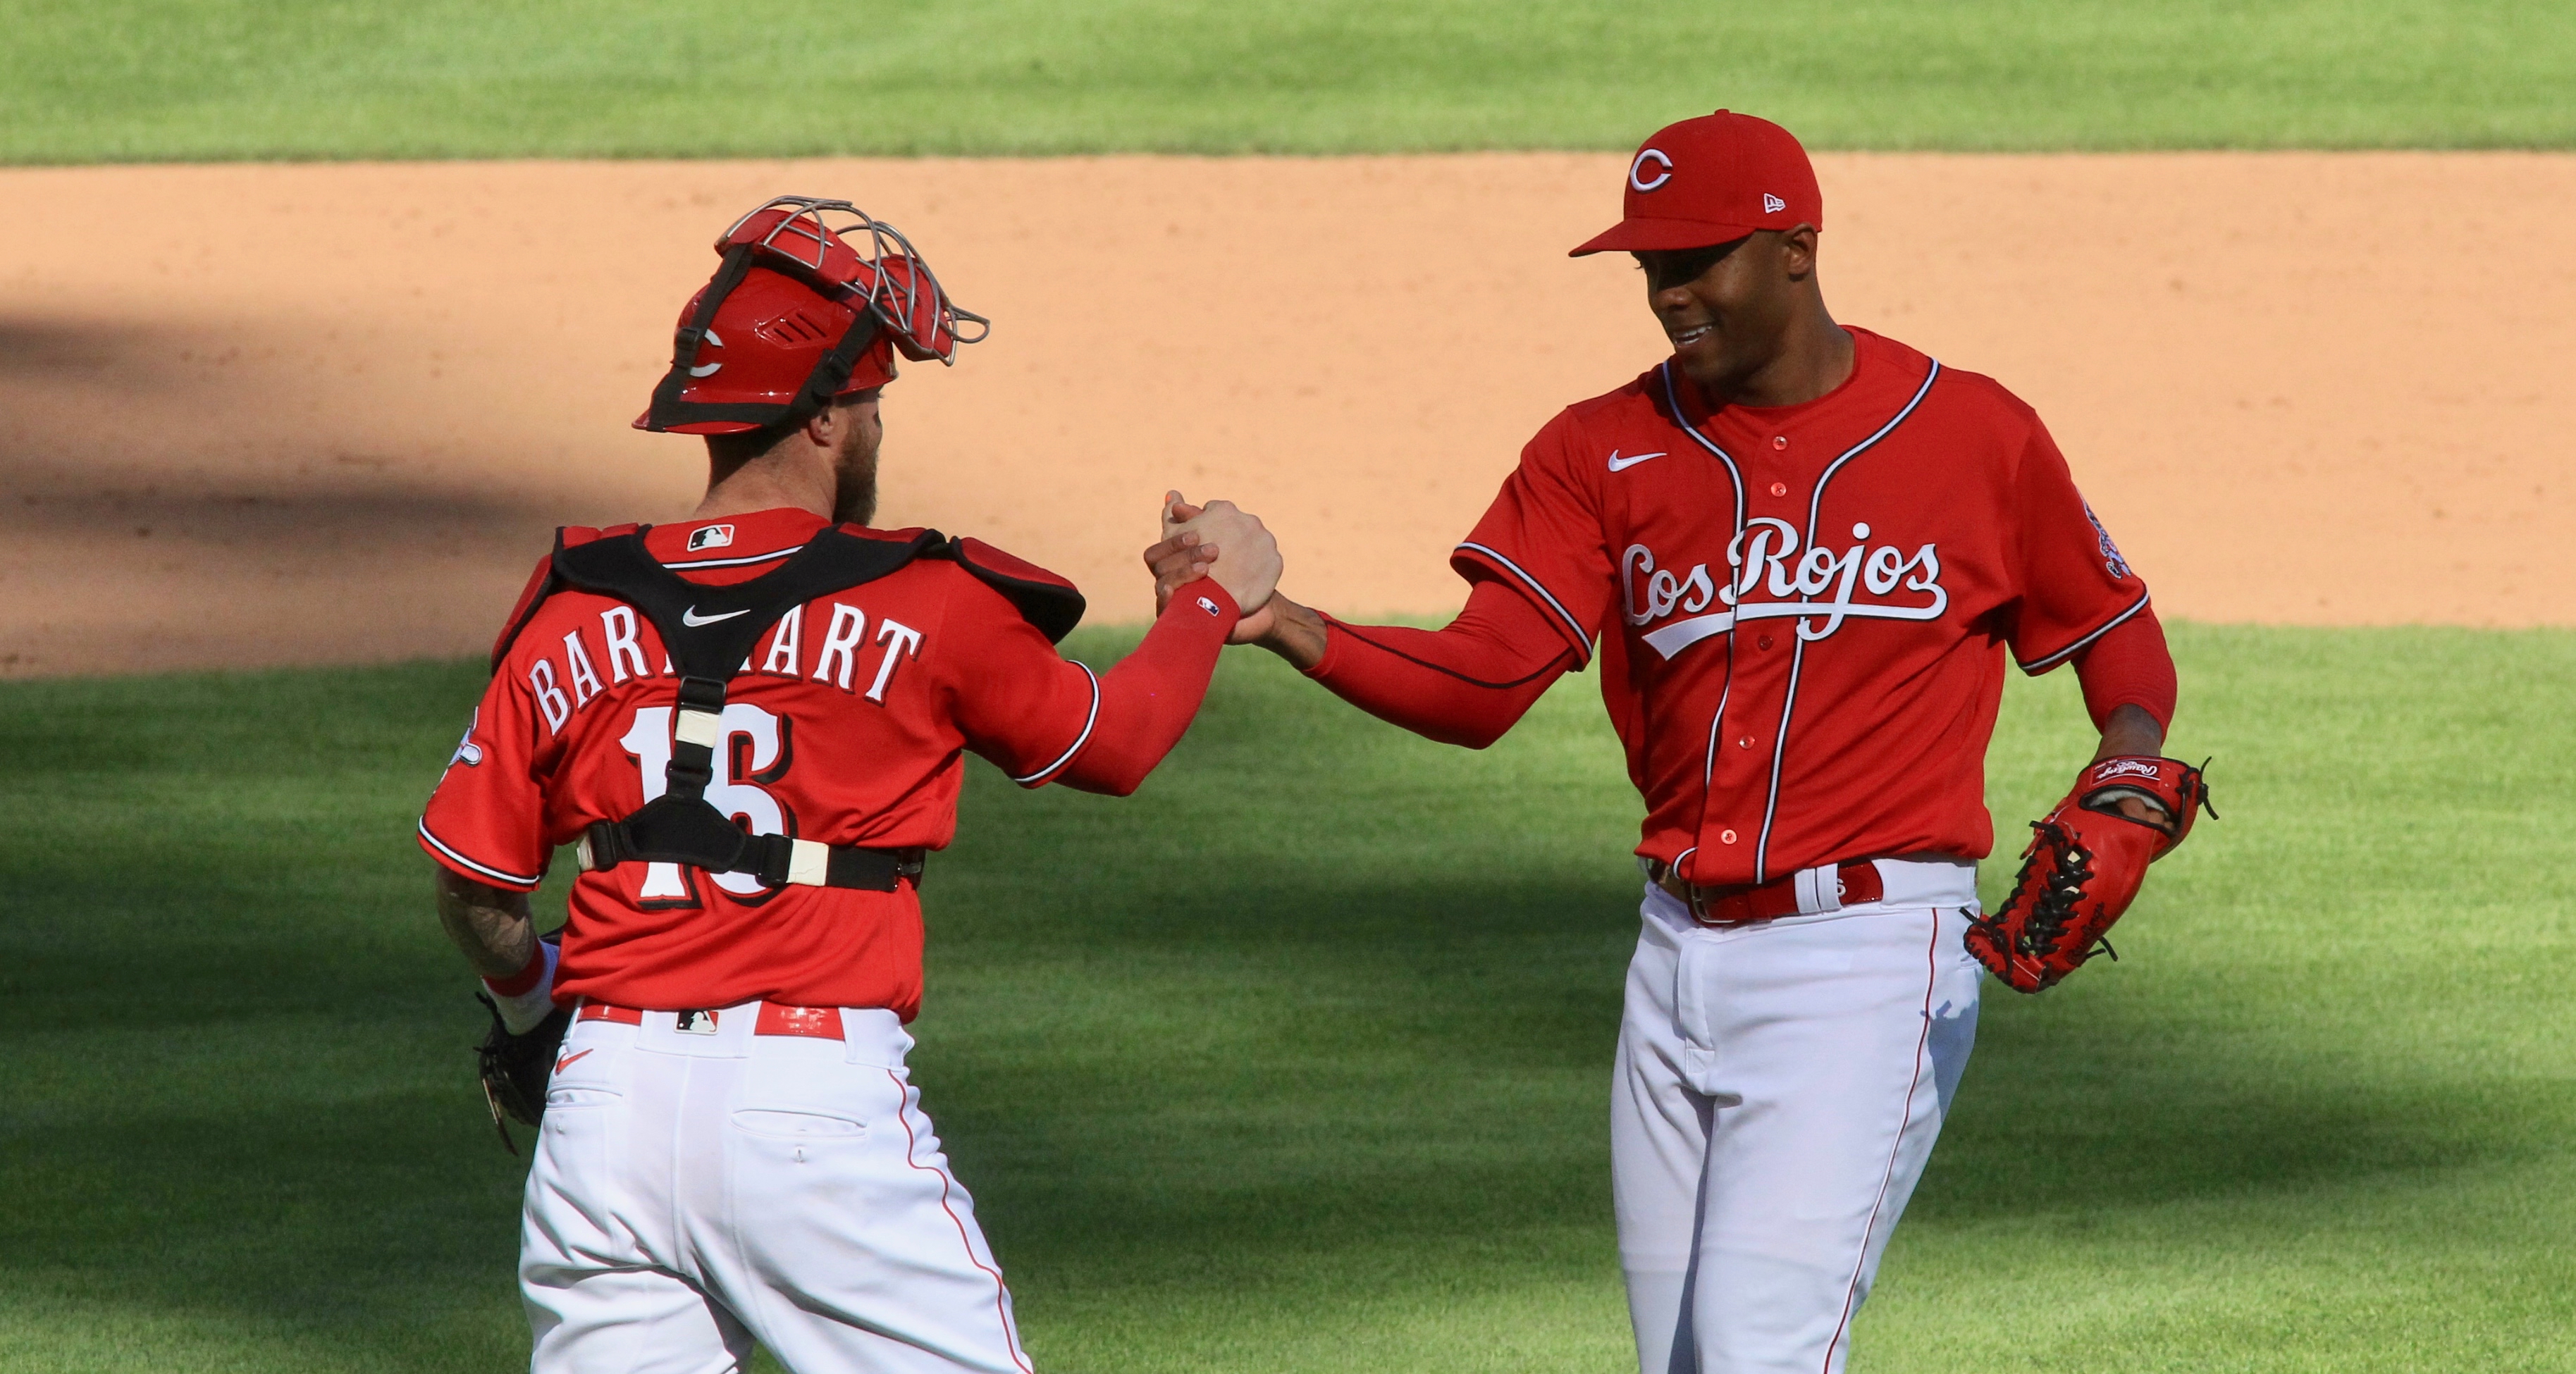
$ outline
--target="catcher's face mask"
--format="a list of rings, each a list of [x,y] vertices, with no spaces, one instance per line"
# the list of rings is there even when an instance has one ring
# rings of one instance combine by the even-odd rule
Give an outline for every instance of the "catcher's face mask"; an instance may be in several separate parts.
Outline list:
[[[714,244],[724,263],[681,313],[671,364],[635,428],[664,432],[722,434],[799,423],[836,397],[883,386],[894,374],[894,355],[953,364],[956,347],[985,338],[989,321],[954,306],[928,267],[899,232],[844,201],[781,196],[738,220]]]

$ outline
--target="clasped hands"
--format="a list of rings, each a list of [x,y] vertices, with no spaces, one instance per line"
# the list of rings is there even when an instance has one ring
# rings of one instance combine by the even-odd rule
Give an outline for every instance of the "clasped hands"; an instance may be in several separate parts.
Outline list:
[[[1213,579],[1233,597],[1243,613],[1228,643],[1263,645],[1304,669],[1319,663],[1325,645],[1323,622],[1314,612],[1275,593],[1284,564],[1274,537],[1256,517],[1221,499],[1200,506],[1188,503],[1177,490],[1166,493],[1161,514],[1162,539],[1144,552],[1143,559],[1155,578],[1158,616],[1178,588],[1203,576]]]

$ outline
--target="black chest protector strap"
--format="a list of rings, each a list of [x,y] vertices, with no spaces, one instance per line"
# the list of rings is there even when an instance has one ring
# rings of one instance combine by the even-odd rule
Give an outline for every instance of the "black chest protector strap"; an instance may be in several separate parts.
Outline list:
[[[716,587],[689,581],[659,564],[646,550],[642,531],[555,550],[550,583],[625,600],[654,623],[680,680],[664,793],[624,819],[593,822],[578,846],[582,869],[599,872],[627,862],[672,862],[716,872],[751,873],[767,886],[798,885],[893,891],[905,876],[920,881],[925,851],[832,846],[782,835],[750,835],[704,798],[713,778],[714,751],[725,742],[721,720],[729,682],[742,669],[758,639],[786,612],[821,596],[859,586],[894,572],[944,540],[932,531],[905,542],[866,539],[828,528],[770,572],[743,583]]]

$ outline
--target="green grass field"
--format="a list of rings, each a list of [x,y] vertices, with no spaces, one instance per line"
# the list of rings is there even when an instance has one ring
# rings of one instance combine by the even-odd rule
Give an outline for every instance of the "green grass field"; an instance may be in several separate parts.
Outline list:
[[[1498,5],[1478,0],[1088,0],[879,0],[828,7],[760,0],[715,7],[657,0],[0,0],[0,162],[311,158],[1273,151],[1303,153],[1632,146],[1647,129],[1722,104],[1781,118],[1819,148],[2124,149],[2194,147],[2565,147],[2576,142],[2576,24],[2559,0],[2303,0],[2261,5],[2202,0],[1991,0],[1772,7],[1701,0],[1604,0]]]
[[[1061,1371],[1598,1371],[1629,1361],[1608,1218],[1603,1114],[1621,971],[1634,926],[1633,803],[1588,678],[1569,683],[1488,754],[1442,749],[1366,720],[1249,650],[1230,658],[1197,730],[1135,800],[1018,792],[978,765],[958,847],[935,863],[919,1082],[984,1210],[1041,1367]],[[1991,993],[1978,1060],[1860,1330],[1856,1369],[1898,1372],[2576,1370],[2576,1187],[2576,944],[2564,895],[2576,852],[2559,807],[2576,742],[2558,721],[2576,655],[2573,633],[2177,628],[2186,699],[2176,749],[2211,754],[2221,820],[2160,869],[2107,964],[2036,1000]],[[0,685],[0,868],[12,897],[0,934],[9,1052],[0,1061],[0,1371],[487,1371],[525,1359],[512,1276],[519,1165],[491,1140],[465,1052],[482,1016],[432,920],[409,824],[478,685],[471,665]],[[2065,675],[2012,687],[1990,786],[2007,828],[2055,797],[2087,744],[2080,707]],[[1112,631],[1077,641],[1096,657],[1126,642]]]
[[[1633,800],[1588,678],[1568,684],[1487,754],[1438,748],[1357,716],[1259,654],[1230,658],[1197,730],[1135,800],[1020,792],[977,765],[958,847],[935,863],[919,1079],[1009,1271],[1040,1368],[1075,1374],[1575,1373],[1632,1369],[1610,1231],[1604,1119],[1621,970],[1634,932]],[[2183,754],[2212,753],[2221,820],[2160,869],[2107,964],[2036,1000],[1991,993],[1978,1058],[1857,1335],[1867,1373],[2576,1370],[2576,920],[2567,903],[2576,633],[2179,627]],[[1647,128],[1721,103],[1774,116],[1828,149],[2576,147],[2576,21],[2540,0],[1758,5],[1149,0],[675,4],[675,0],[0,0],[0,164],[258,159],[1628,148]],[[432,918],[410,824],[479,684],[471,664],[0,685],[0,1007],[0,1374],[421,1374],[525,1367],[525,1331],[512,1282],[521,1165],[492,1141],[466,1055],[482,1017]],[[2006,835],[2061,791],[2089,743],[2070,679],[2012,684],[1989,788]],[[1097,658],[1129,641],[1112,629],[1076,641]]]

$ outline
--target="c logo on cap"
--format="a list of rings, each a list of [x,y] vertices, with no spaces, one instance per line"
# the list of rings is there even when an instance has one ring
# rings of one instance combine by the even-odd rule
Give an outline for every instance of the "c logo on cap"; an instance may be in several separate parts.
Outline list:
[[[1654,148],[1649,147],[1639,152],[1632,163],[1629,179],[1632,188],[1639,193],[1651,192],[1672,179],[1674,165],[1669,156]],[[1645,174],[1650,159],[1659,167],[1651,180],[1646,179]]]

